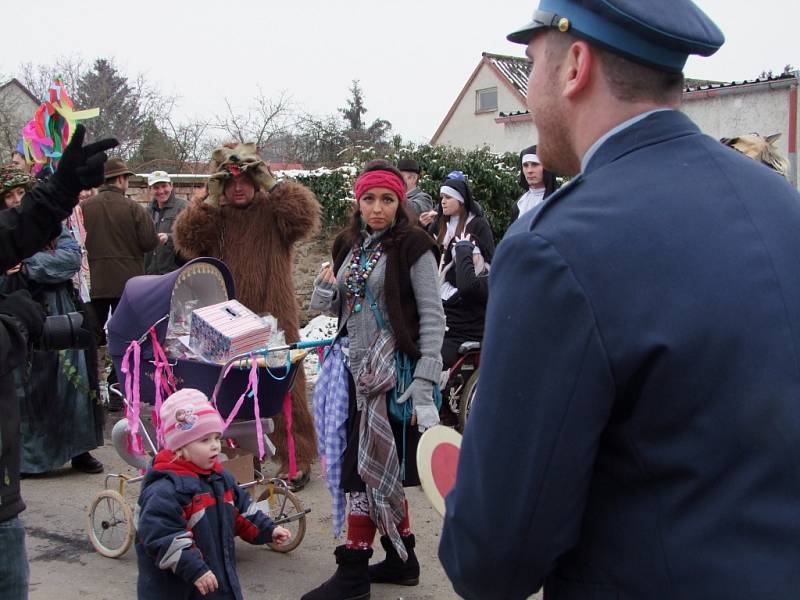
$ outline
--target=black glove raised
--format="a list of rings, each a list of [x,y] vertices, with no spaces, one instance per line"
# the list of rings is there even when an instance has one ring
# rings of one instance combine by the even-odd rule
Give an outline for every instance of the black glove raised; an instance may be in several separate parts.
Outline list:
[[[0,314],[6,314],[17,318],[27,329],[29,341],[33,342],[38,340],[41,336],[46,315],[45,311],[39,303],[34,300],[28,290],[19,290],[8,295],[0,301]]]
[[[86,130],[83,125],[78,125],[69,144],[64,151],[52,180],[62,187],[75,202],[80,191],[101,185],[104,181],[104,165],[107,159],[106,150],[116,147],[120,143],[114,138],[108,138],[83,146]]]

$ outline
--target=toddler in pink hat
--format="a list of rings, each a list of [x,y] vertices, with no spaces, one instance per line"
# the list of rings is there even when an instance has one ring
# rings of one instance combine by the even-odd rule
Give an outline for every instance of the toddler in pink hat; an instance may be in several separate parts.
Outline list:
[[[241,588],[236,571],[234,537],[238,536],[251,544],[282,543],[292,537],[288,530],[275,524],[271,518],[256,507],[247,493],[237,483],[232,475],[223,469],[219,459],[224,421],[205,395],[197,389],[182,389],[171,395],[161,406],[160,417],[164,431],[165,447],[155,457],[152,468],[146,474],[139,499],[136,545],[139,572],[137,595],[140,600],[180,597],[193,598],[210,594],[215,598],[241,599]]]
[[[197,389],[185,388],[174,393],[161,405],[160,416],[164,434],[166,448],[176,453],[179,457],[194,463],[201,468],[210,469],[221,451],[220,438],[225,427],[222,417],[204,394]]]

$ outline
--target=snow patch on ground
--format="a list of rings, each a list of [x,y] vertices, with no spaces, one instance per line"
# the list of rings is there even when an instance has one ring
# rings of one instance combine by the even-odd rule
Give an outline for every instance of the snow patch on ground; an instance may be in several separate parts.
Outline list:
[[[320,340],[334,337],[337,331],[337,318],[321,315],[314,318],[304,327],[300,331],[300,339],[304,341],[311,340]],[[318,353],[312,349],[307,357],[304,361],[304,365],[306,380],[310,383],[315,384],[318,377],[319,365]]]

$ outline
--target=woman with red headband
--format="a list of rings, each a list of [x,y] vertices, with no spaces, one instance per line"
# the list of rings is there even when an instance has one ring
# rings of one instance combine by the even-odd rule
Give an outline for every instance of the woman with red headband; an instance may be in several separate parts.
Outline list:
[[[434,243],[424,231],[412,225],[405,208],[405,185],[401,173],[386,161],[370,161],[354,185],[358,205],[349,228],[336,237],[332,250],[333,266],[325,264],[316,281],[310,307],[339,316],[339,336],[323,365],[313,398],[319,450],[326,465],[326,479],[333,498],[333,531],[337,538],[346,524],[346,543],[335,550],[338,567],[332,578],[302,598],[313,600],[369,597],[370,582],[418,585],[419,569],[403,486],[419,485],[415,456],[420,433],[438,423],[438,381],[442,367],[440,351],[444,334],[444,316],[438,290]],[[386,559],[368,568],[376,529],[380,531]]]

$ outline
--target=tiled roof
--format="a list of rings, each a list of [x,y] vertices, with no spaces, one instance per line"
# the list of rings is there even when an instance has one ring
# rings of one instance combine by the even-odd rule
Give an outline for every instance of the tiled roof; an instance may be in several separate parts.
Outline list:
[[[531,61],[526,58],[488,53],[484,52],[482,56],[493,64],[520,94],[525,95],[531,66]]]
[[[797,77],[793,74],[782,74],[782,75],[764,78],[757,78],[749,80],[726,82],[712,81],[691,79],[687,78],[684,93],[691,92],[711,90],[724,89],[749,85],[768,84],[773,82],[791,80]]]

